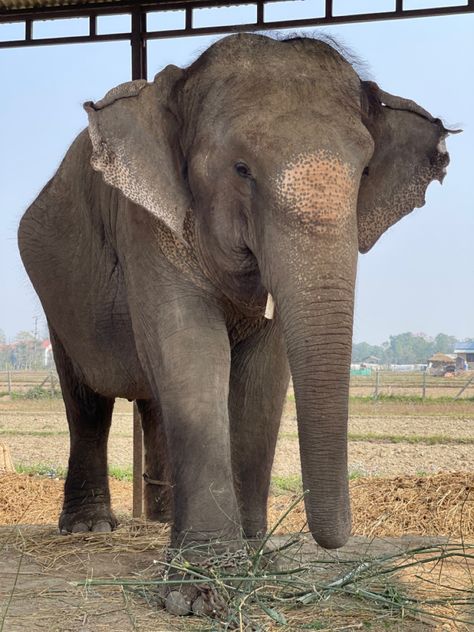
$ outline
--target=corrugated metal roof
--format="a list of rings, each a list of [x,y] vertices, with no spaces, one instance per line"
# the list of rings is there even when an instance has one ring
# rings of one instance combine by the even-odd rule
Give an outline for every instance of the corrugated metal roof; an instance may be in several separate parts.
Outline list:
[[[455,346],[455,352],[459,353],[460,352],[473,352],[474,354],[474,342],[457,342]]]

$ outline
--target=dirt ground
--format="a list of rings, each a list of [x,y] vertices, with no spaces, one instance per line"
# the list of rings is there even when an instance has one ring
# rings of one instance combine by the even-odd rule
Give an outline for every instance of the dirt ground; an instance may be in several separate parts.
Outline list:
[[[398,414],[376,406],[372,407],[370,414],[351,414],[349,425],[350,436],[358,440],[349,440],[349,470],[352,474],[386,476],[457,471],[474,471],[474,403],[470,401],[470,408],[465,403],[458,417],[446,412],[425,414],[417,410],[416,414]],[[67,424],[61,400],[29,401],[23,400],[9,401],[4,397],[0,402],[0,439],[8,444],[15,466],[30,466],[41,464],[50,467],[53,472],[59,467],[66,468],[69,445]],[[293,401],[289,397],[282,422],[273,472],[273,476],[286,477],[299,475],[300,469],[295,407]],[[109,463],[111,467],[130,468],[132,461],[132,405],[124,400],[119,400],[115,408],[109,446]]]
[[[349,545],[328,557],[310,542],[305,549],[318,568],[327,568],[324,583],[353,586],[347,593],[339,588],[313,604],[291,607],[271,604],[287,618],[287,625],[277,625],[274,611],[248,610],[262,630],[323,630],[329,632],[365,629],[415,632],[429,630],[467,632],[474,628],[473,594],[474,516],[474,403],[468,401],[456,403],[401,404],[393,402],[351,403],[349,454],[354,531]],[[160,609],[155,592],[116,584],[105,586],[75,585],[93,577],[135,580],[156,572],[155,560],[162,560],[169,535],[166,528],[131,520],[131,483],[111,478],[111,499],[123,525],[114,534],[58,537],[55,524],[61,503],[63,480],[53,479],[57,468],[67,466],[68,430],[61,400],[12,400],[0,398],[0,441],[8,443],[15,466],[49,466],[52,478],[13,474],[0,477],[0,524],[9,525],[0,528],[0,631],[7,632],[33,631],[86,632],[125,630],[168,632],[175,630],[219,630],[214,623],[193,618],[176,619]],[[290,481],[300,474],[294,400],[288,398],[279,438],[273,476]],[[110,443],[110,466],[130,469],[132,460],[132,404],[121,399],[116,405]],[[352,585],[348,578],[365,567],[367,557],[377,556],[377,574],[387,560],[402,553],[406,556],[367,584],[363,582]],[[269,501],[269,523],[276,524],[298,495],[280,490]],[[300,501],[276,530],[282,535],[305,530],[305,509]],[[432,543],[435,535],[446,549],[435,549],[420,560],[413,551]],[[425,601],[410,614],[400,605],[408,594],[407,609],[421,596]],[[446,600],[439,599],[448,589],[455,592]],[[352,566],[340,566],[348,558]],[[312,579],[312,587],[321,585]],[[234,629],[251,629],[243,625]],[[25,522],[43,526],[27,526]]]

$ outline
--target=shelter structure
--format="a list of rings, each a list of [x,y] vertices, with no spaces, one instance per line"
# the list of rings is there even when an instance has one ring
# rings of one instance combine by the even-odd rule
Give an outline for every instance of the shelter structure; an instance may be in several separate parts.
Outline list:
[[[288,18],[275,20],[268,17],[267,9],[281,0],[254,0],[166,0],[0,0],[0,23],[18,23],[22,25],[22,35],[13,39],[0,40],[0,48],[112,41],[129,41],[131,45],[132,65],[132,79],[147,79],[147,44],[148,40],[249,31],[262,31],[292,28],[293,29],[334,24],[461,14],[474,12],[474,0],[460,0],[454,7],[452,0],[445,0],[444,5],[429,8],[417,5],[417,0],[389,0],[372,4],[379,9],[369,12],[361,10],[362,3],[353,0],[350,10],[340,4],[339,0],[325,0],[314,4],[314,16],[296,20],[288,9]],[[83,35],[47,37],[35,37],[34,26],[40,20],[63,20],[70,18],[87,18],[89,31]],[[202,9],[230,7],[245,6],[252,10],[253,16],[247,23],[205,24],[196,25],[195,18],[197,12]],[[98,27],[98,17],[119,14],[131,15],[130,28],[127,32],[100,33]],[[163,14],[169,12],[179,12],[182,16],[181,28],[162,28],[155,30],[148,30],[148,16],[153,13]],[[427,4],[419,0],[418,5]]]
[[[443,377],[448,374],[454,374],[456,370],[462,370],[464,367],[464,363],[458,361],[454,355],[443,354],[438,352],[433,355],[428,361],[428,369],[429,374],[438,377]]]
[[[454,352],[458,357],[462,358],[467,365],[469,369],[474,369],[474,342],[458,342],[455,346]]]
[[[267,10],[281,0],[96,0],[0,0],[0,49],[114,41],[129,41],[131,46],[131,79],[147,79],[147,42],[151,40],[201,35],[215,35],[239,32],[293,29],[348,23],[454,15],[474,13],[474,0],[450,0],[432,1],[437,5],[428,9],[424,0],[387,0],[371,3],[377,9],[367,12],[357,0],[351,1],[349,10],[338,0],[322,0],[314,3],[314,16],[295,20],[290,7],[286,18],[276,20],[269,17]],[[35,23],[44,20],[63,20],[84,17],[88,28],[84,35],[46,37],[35,37]],[[196,14],[203,9],[248,6],[254,17],[245,23],[197,24],[195,20]],[[134,517],[142,514],[142,484],[143,462],[142,435],[138,411],[134,406]],[[99,17],[130,14],[130,28],[124,32],[101,33],[98,23]],[[170,12],[179,12],[182,17],[181,28],[161,28],[154,30],[148,29],[149,15],[154,14],[163,15]],[[21,25],[21,34],[12,39],[2,39],[1,24],[15,23]],[[291,3],[287,1],[284,6],[288,7]]]

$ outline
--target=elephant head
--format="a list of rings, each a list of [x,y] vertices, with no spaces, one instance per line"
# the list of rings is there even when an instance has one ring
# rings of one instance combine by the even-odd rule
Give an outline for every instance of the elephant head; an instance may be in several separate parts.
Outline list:
[[[308,491],[305,501],[310,530],[318,543],[329,548],[341,546],[351,532],[347,476],[347,422],[355,276],[358,252],[367,252],[387,228],[424,202],[425,189],[434,178],[442,181],[449,158],[443,142],[449,131],[416,103],[383,92],[376,84],[362,81],[341,54],[323,41],[298,38],[281,42],[259,35],[235,35],[217,42],[185,71],[169,66],[150,83],[136,81],[119,87],[96,105],[88,104],[94,168],[102,172],[104,180],[131,200],[130,213],[139,205],[165,225],[176,248],[184,248],[230,304],[247,315],[262,314],[268,292],[274,297],[278,317],[282,325],[295,390],[304,488]]]

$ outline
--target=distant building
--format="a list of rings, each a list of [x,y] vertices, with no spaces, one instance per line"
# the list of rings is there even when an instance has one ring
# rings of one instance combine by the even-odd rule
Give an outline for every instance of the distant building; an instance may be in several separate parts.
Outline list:
[[[50,340],[46,339],[42,341],[41,346],[43,353],[43,365],[45,368],[50,367],[52,366],[53,362],[52,350],[52,346]]]
[[[458,342],[455,346],[454,352],[458,357],[462,358],[467,365],[470,370],[474,369],[474,342]]]
[[[428,363],[428,373],[434,376],[442,377],[448,374],[454,374],[458,370],[462,370],[464,367],[464,361],[460,358],[456,358],[455,354],[444,354],[439,352],[430,357]]]

